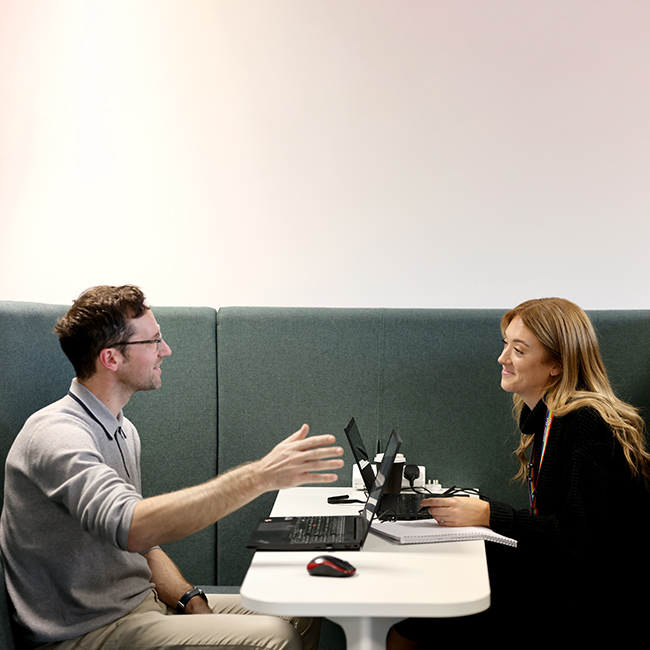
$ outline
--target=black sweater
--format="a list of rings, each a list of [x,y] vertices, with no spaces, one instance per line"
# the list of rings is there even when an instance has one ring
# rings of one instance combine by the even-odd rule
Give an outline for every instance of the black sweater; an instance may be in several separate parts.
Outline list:
[[[581,408],[553,421],[537,486],[537,515],[532,515],[529,510],[516,510],[503,503],[490,501],[490,527],[495,531],[518,539],[516,549],[495,543],[486,543],[491,592],[491,608],[477,615],[455,619],[407,619],[396,626],[401,635],[421,643],[423,648],[463,641],[465,645],[484,643],[486,638],[508,638],[529,648],[547,648],[561,641],[566,645],[601,647],[612,639],[629,639],[631,634],[644,629],[650,605],[649,545],[647,532],[650,525],[650,497],[644,485],[632,477],[618,441],[597,412],[590,408]],[[520,420],[521,432],[535,435],[534,446],[538,448],[544,431],[546,406],[540,401],[533,410],[524,407]]]
[[[649,562],[646,551],[650,521],[650,503],[648,491],[640,481],[634,480],[617,439],[598,413],[590,408],[580,408],[560,418],[554,417],[537,486],[537,515],[532,515],[529,510],[518,510],[499,502],[490,502],[490,527],[495,531],[517,539],[519,543],[509,567],[514,573],[510,586],[528,584],[532,586],[526,597],[532,595],[531,603],[544,607],[552,601],[560,608],[572,607],[580,601],[592,612],[594,605],[622,597],[627,600],[637,598],[639,573]],[[521,432],[535,435],[534,445],[538,450],[544,429],[547,408],[541,400],[532,411],[525,406],[520,419]],[[625,593],[634,588],[635,594]],[[491,578],[495,568],[491,566]]]

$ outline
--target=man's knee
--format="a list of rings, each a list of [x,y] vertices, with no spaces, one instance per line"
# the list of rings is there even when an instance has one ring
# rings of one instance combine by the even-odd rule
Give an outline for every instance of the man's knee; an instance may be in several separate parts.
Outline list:
[[[247,628],[252,621],[256,621],[249,629],[248,641],[252,648],[257,648],[267,650],[302,650],[303,646],[300,633],[292,623],[284,619],[271,616],[260,616],[249,619],[242,617],[242,628]]]

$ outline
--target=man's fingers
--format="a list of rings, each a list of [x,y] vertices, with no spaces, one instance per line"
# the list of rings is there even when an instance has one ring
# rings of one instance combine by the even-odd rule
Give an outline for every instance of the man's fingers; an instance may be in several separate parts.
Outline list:
[[[343,459],[335,458],[336,459],[322,460],[317,460],[311,461],[306,465],[304,466],[306,471],[311,472],[319,472],[327,470],[339,469],[345,465]]]
[[[315,462],[323,459],[342,456],[344,452],[343,448],[339,447],[319,447],[301,452],[303,461]]]
[[[294,443],[300,451],[307,451],[322,447],[328,447],[332,445],[336,442],[335,436],[327,434],[318,435],[296,440]]]
[[[310,473],[304,476],[304,481],[301,482],[300,485],[307,483],[330,483],[336,481],[338,477],[336,474]]]
[[[325,434],[308,437],[309,427],[307,424],[303,424],[301,428],[286,438],[284,442],[296,444],[299,450],[308,450],[313,448],[326,446],[334,444],[336,440],[335,436],[330,434]]]
[[[295,486],[311,483],[328,483],[336,481],[338,477],[337,474],[331,473],[334,470],[338,470],[344,466],[344,460],[337,458],[336,459],[320,460],[315,460],[303,463],[295,467],[290,474],[285,474],[285,477]]]
[[[306,438],[309,432],[309,427],[307,424],[303,424],[301,428],[297,431],[290,435],[285,441],[289,442],[300,440]]]
[[[338,477],[333,471],[338,470],[345,465],[341,457],[344,453],[344,449],[339,446],[333,446],[336,441],[335,436],[327,434],[308,437],[309,427],[305,423],[301,428],[276,446],[261,462],[264,466],[263,473],[269,477],[268,484],[277,489],[311,483],[330,483],[336,481]]]

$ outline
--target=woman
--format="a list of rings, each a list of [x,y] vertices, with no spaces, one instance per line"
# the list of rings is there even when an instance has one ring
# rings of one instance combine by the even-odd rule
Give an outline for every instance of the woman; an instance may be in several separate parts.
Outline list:
[[[519,621],[532,626],[545,615],[581,624],[574,631],[581,636],[603,627],[623,614],[629,620],[638,601],[639,572],[647,565],[647,531],[650,515],[648,485],[650,481],[650,455],[645,449],[644,424],[636,409],[616,398],[609,383],[592,324],[579,306],[560,298],[529,300],[504,315],[501,325],[505,345],[497,361],[502,365],[501,387],[512,394],[522,436],[516,453],[520,468],[516,477],[529,486],[530,509],[519,511],[501,502],[464,498],[428,498],[422,502],[441,526],[483,525],[519,541],[516,549],[486,544],[493,604],[485,614],[453,620],[409,619],[397,625],[390,633],[388,648],[427,647],[435,630],[471,630],[473,622],[477,634]],[[642,606],[647,610],[648,596],[643,597]]]

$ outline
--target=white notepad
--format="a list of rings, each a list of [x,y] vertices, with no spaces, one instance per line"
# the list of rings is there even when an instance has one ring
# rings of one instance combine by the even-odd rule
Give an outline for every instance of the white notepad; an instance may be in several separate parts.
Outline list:
[[[371,531],[401,544],[411,544],[434,543],[479,540],[490,541],[516,547],[516,540],[494,532],[489,528],[481,526],[453,527],[441,526],[434,520],[425,520],[385,522],[375,520],[371,526]]]

